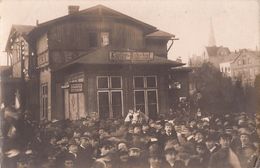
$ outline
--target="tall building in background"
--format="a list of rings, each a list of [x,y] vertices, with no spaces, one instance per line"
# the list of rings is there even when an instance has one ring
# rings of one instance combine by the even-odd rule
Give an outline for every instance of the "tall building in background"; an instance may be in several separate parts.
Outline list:
[[[229,48],[221,46],[217,46],[216,43],[214,31],[214,27],[213,25],[212,18],[210,19],[209,32],[209,36],[208,45],[204,47],[202,53],[197,55],[194,55],[190,58],[189,65],[193,67],[199,67],[204,63],[209,62],[213,64],[218,70],[219,68],[219,63],[226,59],[227,56],[231,53],[229,49]]]
[[[214,31],[212,20],[212,18],[210,18],[210,27],[209,38],[208,45],[209,47],[216,46],[216,43]]]

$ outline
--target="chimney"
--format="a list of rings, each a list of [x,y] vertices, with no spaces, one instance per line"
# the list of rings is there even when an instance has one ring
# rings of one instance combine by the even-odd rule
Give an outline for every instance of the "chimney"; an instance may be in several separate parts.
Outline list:
[[[80,7],[75,5],[71,5],[69,6],[68,7],[68,14],[73,14],[78,12]]]

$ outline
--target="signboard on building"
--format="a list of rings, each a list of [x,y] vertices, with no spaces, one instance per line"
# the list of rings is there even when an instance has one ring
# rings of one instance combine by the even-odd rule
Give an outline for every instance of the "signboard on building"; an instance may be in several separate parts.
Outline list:
[[[111,51],[109,57],[110,55],[109,59],[112,61],[149,61],[154,59],[154,57],[153,52],[143,52],[127,51]]]
[[[48,53],[46,52],[43,53],[39,55],[38,54],[37,61],[39,67],[49,63]]]
[[[70,93],[79,93],[83,92],[83,82],[72,82],[74,83],[70,83],[70,88],[69,86],[70,90]]]

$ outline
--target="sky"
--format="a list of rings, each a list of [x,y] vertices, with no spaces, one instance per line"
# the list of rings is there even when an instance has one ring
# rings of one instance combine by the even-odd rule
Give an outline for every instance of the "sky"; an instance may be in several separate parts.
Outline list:
[[[35,25],[37,20],[41,23],[62,16],[67,15],[67,9],[68,5],[79,5],[81,10],[100,4],[101,4],[154,26],[161,30],[174,34],[179,40],[175,41],[171,49],[168,54],[168,58],[174,60],[180,56],[183,61],[187,63],[190,56],[194,54],[198,55],[202,52],[204,47],[208,45],[210,33],[210,20],[212,20],[214,34],[217,46],[223,46],[227,47],[232,51],[244,48],[253,49],[260,48],[260,0],[0,0],[0,65],[6,64],[4,53],[6,43],[12,24]]]

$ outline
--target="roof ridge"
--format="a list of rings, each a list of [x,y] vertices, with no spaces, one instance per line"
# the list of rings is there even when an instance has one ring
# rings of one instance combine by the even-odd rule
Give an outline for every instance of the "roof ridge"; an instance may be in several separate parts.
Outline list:
[[[26,26],[37,27],[35,25],[31,25],[19,24],[12,24],[12,26]]]
[[[38,24],[38,26],[36,26],[36,29],[41,27],[51,25],[49,24],[55,23],[62,20],[62,19],[66,19],[67,17],[70,18],[68,17],[78,16],[78,15],[86,13],[92,10],[99,9],[103,9],[101,8],[105,9],[110,10],[110,11],[127,18],[132,21],[138,23],[147,27],[150,27],[152,29],[156,29],[156,27],[154,26],[137,19],[120,12],[106,6],[101,4],[97,4],[99,5],[93,6],[89,8],[84,9],[72,14],[67,14],[63,16],[56,18],[53,19],[42,23]]]

